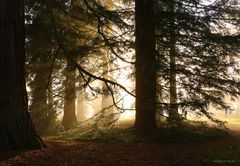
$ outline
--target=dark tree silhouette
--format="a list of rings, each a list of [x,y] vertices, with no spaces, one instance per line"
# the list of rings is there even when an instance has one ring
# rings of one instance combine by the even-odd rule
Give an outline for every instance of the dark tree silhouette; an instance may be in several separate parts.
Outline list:
[[[41,139],[38,135],[32,123],[30,116],[28,112],[26,87],[25,84],[25,75],[24,71],[25,59],[25,49],[24,42],[25,44],[24,24],[24,0],[1,0],[0,3],[0,45],[0,73],[1,77],[0,86],[0,149],[15,149],[36,148],[40,148],[44,145]]]
[[[144,1],[135,1],[135,18],[136,28],[135,33],[136,31],[136,50],[135,48],[136,54],[136,89],[136,115],[135,126],[138,131],[142,132],[146,132],[153,131],[157,127],[155,118],[156,114],[156,70],[155,66],[156,62],[155,49],[155,28],[153,19],[154,13],[154,0],[148,0]]]

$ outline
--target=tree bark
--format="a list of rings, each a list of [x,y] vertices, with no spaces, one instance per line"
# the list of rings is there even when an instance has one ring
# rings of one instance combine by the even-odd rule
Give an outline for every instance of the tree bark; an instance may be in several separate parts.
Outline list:
[[[71,127],[77,123],[77,119],[75,109],[75,100],[76,96],[75,81],[75,67],[70,63],[72,62],[67,61],[67,66],[65,72],[66,76],[65,85],[65,90],[64,107],[64,114],[63,116],[62,125],[67,129]]]
[[[41,139],[38,135],[32,123],[30,116],[28,112],[27,95],[25,81],[25,47],[24,18],[24,0],[1,0],[0,5],[0,74],[1,78],[0,85],[0,150],[13,149],[40,148],[44,146],[44,145]]]
[[[86,115],[85,111],[86,111],[84,107],[85,91],[85,89],[80,89],[82,90],[77,91],[77,116],[76,114],[78,122],[82,122],[86,120],[86,116],[85,113]]]
[[[170,45],[169,43],[170,49],[170,88],[170,103],[169,118],[169,122],[171,123],[176,122],[180,120],[178,111],[177,100],[177,89],[176,70],[176,36],[175,31],[174,14],[172,14],[172,16],[170,20]],[[169,11],[173,13],[174,13],[175,9],[174,5],[175,7],[174,1],[176,0],[171,0],[169,3]]]
[[[77,113],[76,114],[78,122],[82,122],[86,120],[87,118],[86,113],[87,115],[87,108],[86,110],[85,99],[86,101],[85,96],[87,95],[86,92],[85,88],[82,87],[83,82],[84,84],[84,80],[80,75],[77,80],[79,84],[78,86],[83,88],[79,89],[76,93],[77,93],[77,111],[76,109]]]
[[[54,116],[55,112],[53,110],[53,103],[51,93],[48,88],[48,83],[52,84],[50,79],[49,81],[49,73],[51,69],[51,62],[47,55],[40,55],[38,62],[37,61],[38,64],[35,63],[36,67],[35,77],[33,81],[32,90],[32,102],[29,108],[30,114],[31,112],[32,119],[37,130],[40,134],[43,134],[48,132],[50,127],[52,127],[51,124],[56,117],[56,115]]]
[[[154,13],[154,0],[135,0],[135,11],[136,37],[135,41],[136,47],[135,49],[136,53],[136,96],[137,96],[136,101],[136,106],[135,127],[139,132],[144,133],[153,131],[157,127],[156,122],[156,71],[155,40],[155,28],[153,19]]]

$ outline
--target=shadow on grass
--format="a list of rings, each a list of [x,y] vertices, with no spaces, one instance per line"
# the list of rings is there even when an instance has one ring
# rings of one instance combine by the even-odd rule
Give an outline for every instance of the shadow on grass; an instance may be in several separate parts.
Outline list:
[[[184,143],[197,142],[215,140],[219,139],[223,139],[230,136],[228,129],[210,126],[202,122],[197,122],[191,123],[187,123],[189,122],[181,124],[181,127],[170,127],[166,125],[162,125],[162,126],[152,133],[147,135],[142,135],[138,133],[134,128],[122,128],[102,129],[86,131],[85,132],[83,128],[70,130],[56,137],[56,139],[65,140],[87,141],[110,142],[136,142],[165,143],[169,142],[178,143]]]

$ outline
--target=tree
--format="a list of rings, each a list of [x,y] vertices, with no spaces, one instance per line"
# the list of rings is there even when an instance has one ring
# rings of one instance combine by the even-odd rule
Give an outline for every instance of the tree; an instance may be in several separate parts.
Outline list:
[[[64,106],[64,112],[62,122],[62,124],[66,129],[71,127],[78,122],[77,121],[77,120],[75,108],[76,88],[75,84],[76,84],[75,68],[73,64],[71,62],[67,61],[67,64],[65,72],[66,79],[64,85],[65,83],[65,89]]]
[[[51,10],[48,8],[44,7],[44,2],[34,1],[27,1],[26,8],[26,20],[25,24],[26,30],[26,51],[27,55],[26,60],[27,82],[29,89],[29,110],[34,124],[37,130],[41,135],[54,132],[54,129],[56,129],[57,112],[56,105],[56,99],[52,96],[56,95],[53,87],[56,87],[54,82],[56,73],[55,69],[57,65],[56,60],[56,56],[59,56],[59,51],[57,47],[56,43],[52,34],[52,28],[49,22],[49,14]],[[58,92],[59,96],[62,93]]]
[[[49,77],[49,74],[51,70],[51,62],[48,56],[46,55],[42,55],[37,58],[38,59],[37,63],[33,63],[34,67],[32,67],[31,74],[35,74],[33,81],[31,81],[29,85],[31,90],[30,97],[31,95],[31,103],[29,107],[29,110],[34,124],[40,135],[48,133],[54,128],[54,124],[56,124],[56,111],[54,111],[53,106],[51,91],[52,91],[51,85],[51,81]]]
[[[114,92],[110,87],[109,82],[114,82],[109,77],[109,70],[108,66],[110,61],[112,64],[114,58],[110,58],[105,54],[110,52],[115,55],[124,42],[120,42],[116,39],[124,35],[120,34],[118,35],[114,29],[115,28],[120,25],[123,29],[126,24],[123,22],[117,12],[109,10],[107,6],[110,6],[110,1],[106,2],[108,5],[101,4],[97,1],[91,0],[93,1],[79,1],[73,4],[72,5],[72,12],[69,13],[70,18],[72,19],[71,23],[73,27],[63,24],[71,30],[66,32],[73,32],[66,38],[61,37],[69,34],[65,33],[65,35],[60,35],[60,32],[54,31],[58,33],[57,37],[61,38],[60,43],[68,60],[72,61],[75,66],[80,72],[80,76],[83,81],[83,85],[96,92],[93,93],[100,94],[98,93],[104,94],[102,98],[103,100],[102,105],[104,108],[96,116],[98,121],[100,117],[108,117],[113,114],[108,107],[114,103],[111,97]],[[100,79],[103,86],[102,90],[98,87],[94,87],[90,84],[96,79]],[[77,43],[73,44],[68,44],[74,39],[72,38],[76,38]],[[100,70],[93,66],[97,66],[103,68]],[[82,9],[83,13],[78,13],[79,9]],[[71,34],[75,34],[75,37],[70,36]],[[106,121],[105,118],[101,121]],[[87,72],[88,69],[91,73]],[[87,8],[87,12],[83,12],[86,10]],[[89,65],[84,65],[87,63]]]
[[[151,132],[157,127],[155,118],[156,114],[156,65],[155,42],[155,29],[153,17],[154,15],[154,0],[148,0],[144,1],[135,1],[135,24],[136,28],[135,31],[136,37],[135,41],[136,63],[135,67],[136,69],[136,109],[135,126],[138,131],[143,132]]]
[[[36,148],[40,148],[44,146],[43,142],[37,133],[32,123],[30,116],[28,112],[27,97],[25,81],[24,64],[25,66],[25,49],[24,42],[25,44],[24,27],[24,1],[14,1],[2,0],[0,8],[0,28],[1,26],[0,35],[0,72],[1,76],[0,87],[0,149],[13,149]]]
[[[113,100],[114,96],[112,96],[111,92],[112,90],[109,85],[108,85],[104,82],[102,82],[101,93],[101,109],[102,113],[101,114],[101,118],[99,122],[99,126],[102,127],[111,127],[117,119],[116,116],[115,118],[116,113]],[[102,58],[103,65],[102,70],[102,76],[104,79],[113,80],[112,78],[111,71],[111,62],[109,62],[110,56],[108,52],[106,50]]]
[[[239,82],[235,76],[239,71],[237,59],[239,50],[239,24],[239,20],[236,16],[239,14],[239,10],[229,5],[229,1],[214,1],[210,4],[206,4],[201,1],[181,1],[175,0],[169,2],[174,4],[172,10],[164,6],[170,6],[168,1],[158,1],[157,10],[155,20],[157,27],[156,33],[158,46],[157,49],[159,62],[159,70],[162,80],[161,87],[168,91],[172,92],[164,100],[171,108],[173,104],[179,109],[179,112],[190,112],[206,116],[216,122],[218,122],[207,110],[210,105],[213,105],[220,110],[225,110],[230,108],[224,100],[224,95],[228,94],[237,97],[239,94]],[[171,96],[175,93],[177,97],[176,104],[171,102]],[[235,32],[231,32],[227,27],[235,27]],[[175,76],[175,86],[171,86],[172,82]],[[171,118],[171,109],[169,115]],[[177,75],[172,77],[173,74]]]
[[[136,37],[135,47],[136,53],[136,115],[135,126],[138,131],[143,133],[153,131],[157,127],[156,122],[155,116],[156,112],[156,70],[155,37],[154,14],[154,1],[150,0],[148,1],[135,1],[135,17],[136,29],[135,31]],[[126,33],[128,37],[121,35],[128,31],[132,32],[132,26],[130,26],[123,20],[132,20],[133,12],[125,10],[119,9],[120,3],[115,11],[109,11],[105,6],[101,6],[98,1],[84,1],[86,5],[93,14],[97,19],[98,28],[98,32],[103,39],[108,49],[110,50],[114,57],[118,58],[124,62],[129,63],[129,61],[121,57],[121,54],[124,54],[124,51],[131,49],[132,44],[130,40],[126,40],[131,36],[132,38],[132,33]],[[113,30],[114,34],[109,32],[109,27],[105,25],[110,25],[116,28],[117,26],[122,33],[118,33]],[[122,86],[111,81],[103,78],[97,78],[104,81],[104,83],[109,83],[122,88],[126,90]],[[128,47],[127,49],[121,49]],[[119,15],[121,17],[119,20]],[[116,35],[121,34],[118,36]]]
[[[173,16],[171,17],[170,18],[170,23],[169,32],[170,30],[169,37],[170,42],[169,45],[170,45],[169,48],[170,69],[170,74],[169,82],[170,86],[169,88],[170,94],[169,92],[170,99],[169,118],[167,119],[171,122],[169,123],[173,123],[173,121],[179,121],[180,118],[179,118],[177,102],[177,90],[176,65],[176,37],[175,33],[176,33],[175,17]],[[174,13],[175,9],[175,2],[174,0],[170,0],[168,3],[168,7],[170,12]]]
[[[77,89],[78,87],[77,94],[77,112],[76,114],[78,122],[82,122],[86,120],[86,111],[84,102],[86,97],[84,96],[86,96],[86,92],[84,87],[81,85],[84,83],[83,79],[79,78],[77,78],[78,82],[78,84]]]
[[[40,101],[38,97],[42,96],[46,93],[35,93],[36,90],[47,91],[52,88],[48,85],[54,84],[51,92],[54,97],[51,101],[55,103],[54,109],[58,105],[58,110],[64,110],[62,123],[65,128],[68,128],[77,122],[75,111],[75,67],[68,58],[62,56],[67,53],[73,58],[77,60],[80,59],[90,52],[92,47],[90,43],[91,27],[89,28],[87,17],[84,7],[82,7],[82,1],[68,1],[68,3],[61,1],[28,1],[27,10],[28,8],[28,19],[29,24],[27,24],[28,40],[28,46],[29,66],[34,66],[33,68],[29,67],[30,75],[33,75],[35,79],[39,78],[39,74],[40,72],[42,77],[46,78],[41,83],[34,81],[31,85],[31,92],[32,96],[31,108],[35,108],[34,107],[37,100],[38,105],[45,106],[50,105],[50,100],[42,100]],[[57,116],[51,116],[56,112],[49,109],[35,110],[37,109],[31,109],[31,112],[34,117],[34,121],[38,125],[42,124],[47,129],[51,127],[49,123],[43,123],[49,120],[55,120],[49,118]],[[39,65],[34,63],[41,61],[42,57],[44,57],[50,62],[48,67],[43,68]],[[66,78],[64,84],[58,74],[64,74],[60,76],[61,77]],[[34,74],[34,69],[37,66],[41,68],[36,69],[39,73]],[[61,61],[60,67],[66,70],[58,69],[59,65],[58,61]],[[41,84],[42,88],[37,88]],[[57,104],[59,100],[61,104]],[[65,68],[65,63],[67,64]]]

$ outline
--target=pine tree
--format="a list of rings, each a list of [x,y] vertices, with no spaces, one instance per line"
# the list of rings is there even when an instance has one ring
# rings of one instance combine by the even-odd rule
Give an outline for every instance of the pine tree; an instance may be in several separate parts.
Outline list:
[[[161,74],[162,81],[161,88],[175,93],[176,91],[172,89],[171,80],[172,67],[175,63],[176,85],[177,83],[177,102],[176,107],[178,107],[180,112],[191,111],[197,114],[205,115],[212,120],[217,121],[208,111],[207,108],[211,105],[223,110],[230,108],[224,101],[224,95],[229,94],[229,95],[238,96],[239,83],[235,76],[239,71],[237,60],[239,49],[239,19],[235,17],[239,14],[239,10],[229,5],[229,2],[225,1],[215,1],[211,4],[206,4],[201,1],[182,1],[174,0],[174,10],[169,10],[163,7],[167,5],[169,1],[159,1],[155,21],[158,26],[156,31],[158,47],[159,71]],[[175,49],[175,62],[171,64],[172,50],[173,46]],[[227,25],[237,29],[234,33],[228,30]],[[167,95],[164,100],[166,104],[169,96]],[[175,20],[173,25],[171,20]],[[168,113],[168,107],[165,107]],[[169,115],[171,118],[171,109]]]
[[[28,1],[27,7],[28,11],[27,13],[28,19],[27,29],[28,35],[28,45],[29,67],[30,75],[34,76],[34,67],[39,66],[34,63],[39,63],[39,59],[45,55],[47,56],[47,61],[53,62],[48,69],[42,68],[37,70],[44,74],[48,85],[55,84],[51,86],[58,87],[52,90],[52,96],[54,96],[52,103],[55,102],[55,108],[58,107],[58,111],[64,109],[63,120],[64,127],[71,126],[76,123],[75,104],[75,81],[75,67],[71,60],[75,61],[79,61],[88,55],[91,56],[97,52],[96,50],[99,40],[93,35],[97,32],[91,25],[92,23],[91,16],[87,14],[86,9],[83,4],[83,1],[66,2],[60,1],[53,1],[49,2],[41,1],[37,2],[33,1]],[[35,117],[36,122],[40,125],[43,121],[48,119],[47,114],[50,115],[52,110],[46,110],[43,115],[36,112],[42,112],[38,110],[34,113],[36,109],[32,111],[32,115],[40,115]],[[35,82],[31,84],[32,86],[31,90],[33,95],[34,88],[39,84]],[[50,87],[46,85],[42,90],[48,91]],[[36,96],[32,96],[33,105],[35,100],[38,100]],[[64,84],[61,77],[66,79]],[[65,67],[66,63],[66,70],[60,69]],[[48,70],[43,73],[42,70]],[[48,128],[53,126],[44,126]],[[48,123],[44,123],[44,125],[48,125]],[[60,89],[66,89],[64,91]],[[45,103],[39,102],[43,104]]]
[[[36,128],[40,134],[45,134],[53,131],[53,127],[54,129],[56,124],[57,114],[56,107],[53,106],[55,102],[53,98],[54,93],[52,87],[53,83],[54,71],[56,56],[59,52],[56,43],[52,34],[52,28],[49,19],[51,9],[43,6],[45,5],[43,2],[29,1],[26,5],[26,37],[27,45],[26,43],[27,59],[27,82],[30,90],[29,93],[30,100],[29,104],[29,110]]]

